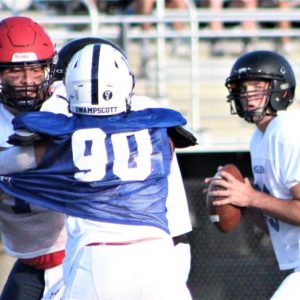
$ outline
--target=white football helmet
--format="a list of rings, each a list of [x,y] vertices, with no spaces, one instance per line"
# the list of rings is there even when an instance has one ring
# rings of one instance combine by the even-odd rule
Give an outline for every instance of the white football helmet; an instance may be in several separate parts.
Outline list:
[[[113,115],[128,111],[130,108],[130,101],[135,83],[134,76],[127,60],[123,53],[111,45],[98,43],[86,46],[75,54],[68,65],[65,78],[65,82],[67,97],[69,101],[71,112],[77,114],[101,116]]]

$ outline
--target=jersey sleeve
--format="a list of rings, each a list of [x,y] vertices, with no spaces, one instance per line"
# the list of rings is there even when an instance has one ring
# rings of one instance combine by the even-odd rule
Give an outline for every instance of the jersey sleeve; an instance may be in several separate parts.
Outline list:
[[[277,131],[277,133],[272,137],[273,157],[276,166],[280,171],[280,178],[284,186],[289,190],[298,183],[300,182],[300,139],[297,137],[299,133],[299,125],[300,112],[290,112],[279,119],[274,132]]]
[[[0,151],[0,174],[3,175],[24,171],[26,170],[35,168],[37,166],[36,163],[34,149],[33,147],[11,147],[6,150],[2,151]]]
[[[168,177],[168,194],[166,202],[167,210],[167,217],[171,236],[175,237],[191,231],[192,229],[191,223],[188,206],[188,203],[182,178],[179,167],[176,155],[174,155],[171,164],[171,168],[170,173]]]

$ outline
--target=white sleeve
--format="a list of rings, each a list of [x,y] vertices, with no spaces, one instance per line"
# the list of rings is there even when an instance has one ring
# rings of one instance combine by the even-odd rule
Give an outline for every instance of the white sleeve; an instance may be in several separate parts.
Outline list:
[[[40,110],[41,111],[46,111],[48,112],[65,114],[66,116],[70,116],[72,115],[69,110],[69,103],[68,103],[66,94],[65,87],[62,82],[55,82],[54,88],[54,92],[52,96],[44,102]]]
[[[18,172],[34,168],[37,166],[36,163],[34,149],[31,145],[30,147],[11,147],[3,151],[0,151],[0,174],[3,175],[9,174],[11,173]]]
[[[134,95],[131,99],[131,110],[135,111],[142,110],[148,108],[156,108],[161,107],[161,106],[158,101],[153,99],[146,96],[140,96]]]
[[[183,182],[177,159],[175,152],[171,165],[171,171],[168,177],[168,196],[166,201],[167,211],[167,216],[169,227],[170,233],[172,237],[178,236],[191,231],[192,229],[190,217],[189,212],[187,199]]]

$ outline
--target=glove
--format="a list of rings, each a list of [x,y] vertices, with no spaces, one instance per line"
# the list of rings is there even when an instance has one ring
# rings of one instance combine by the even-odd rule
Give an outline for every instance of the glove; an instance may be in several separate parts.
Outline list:
[[[12,135],[10,135],[7,142],[15,146],[31,146],[35,143],[44,139],[45,137],[39,134],[33,132],[22,130],[18,130],[17,132]]]
[[[173,143],[176,149],[177,148],[186,148],[192,146],[197,145],[197,140],[195,136],[190,132],[181,126],[177,126],[175,127],[171,127],[167,129],[168,134]]]

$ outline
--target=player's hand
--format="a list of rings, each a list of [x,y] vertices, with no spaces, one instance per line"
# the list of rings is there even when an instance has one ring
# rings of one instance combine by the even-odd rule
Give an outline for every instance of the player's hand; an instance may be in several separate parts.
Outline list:
[[[203,193],[206,194],[208,193],[208,189],[211,183],[214,179],[216,177],[208,177],[204,179],[205,188],[203,189]],[[219,166],[217,169],[218,173],[223,167],[223,166]]]
[[[244,182],[239,181],[233,176],[229,173],[221,170],[217,172],[218,176],[213,177],[209,184],[215,185],[221,189],[215,189],[212,191],[208,191],[208,195],[215,197],[222,197],[223,199],[215,201],[214,205],[218,206],[228,204],[237,205],[235,206],[244,207],[251,206],[252,201],[254,196],[256,192],[248,178],[244,178]]]

